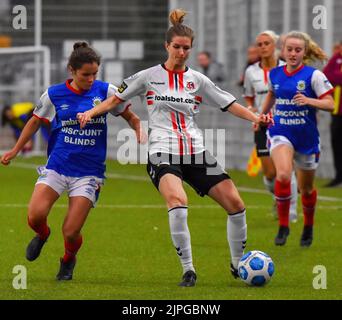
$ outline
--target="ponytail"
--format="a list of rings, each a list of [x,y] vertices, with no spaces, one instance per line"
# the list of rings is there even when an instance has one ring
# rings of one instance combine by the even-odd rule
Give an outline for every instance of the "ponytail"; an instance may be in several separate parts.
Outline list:
[[[100,66],[101,59],[100,55],[92,48],[89,46],[87,42],[76,42],[73,46],[73,51],[70,56],[68,62],[68,67],[70,67],[74,70],[76,70],[81,69],[84,64],[89,63],[89,64],[96,63]]]
[[[191,45],[193,42],[194,38],[194,34],[193,30],[189,27],[185,25],[183,25],[184,18],[187,13],[182,9],[174,9],[169,15],[169,20],[172,25],[168,30],[166,33],[166,39],[165,39],[168,44],[172,41],[173,37],[177,36],[188,37],[191,39]]]

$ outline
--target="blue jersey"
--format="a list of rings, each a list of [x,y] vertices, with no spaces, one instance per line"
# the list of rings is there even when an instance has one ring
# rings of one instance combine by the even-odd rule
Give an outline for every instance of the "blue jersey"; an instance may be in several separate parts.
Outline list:
[[[273,69],[270,73],[270,84],[269,88],[274,94],[276,101],[274,115],[274,126],[269,127],[269,133],[270,137],[279,135],[284,136],[290,141],[297,152],[304,154],[315,154],[320,152],[319,132],[318,132],[316,115],[317,109],[308,105],[300,106],[295,104],[293,97],[299,92],[308,97],[318,99],[333,91],[333,87],[322,72],[312,67],[302,65],[298,69],[291,73],[287,72],[286,66],[281,66]]]
[[[95,81],[91,88],[87,91],[79,92],[70,86],[70,79],[65,83],[56,85],[49,87],[47,91],[41,96],[40,101],[34,111],[34,116],[51,123],[51,134],[48,145],[48,159],[46,167],[66,176],[74,177],[95,176],[100,178],[104,178],[107,142],[107,129],[106,114],[96,117],[84,128],[80,130],[80,125],[76,117],[78,112],[84,112],[92,108],[115,93],[117,88],[108,83],[100,81]],[[118,106],[112,113],[118,115],[123,112],[128,104],[127,102]]]

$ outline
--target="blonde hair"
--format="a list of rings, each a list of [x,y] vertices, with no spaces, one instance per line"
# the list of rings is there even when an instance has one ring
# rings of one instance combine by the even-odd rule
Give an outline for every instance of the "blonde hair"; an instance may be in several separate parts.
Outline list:
[[[166,35],[166,42],[170,44],[174,36],[182,36],[189,37],[191,40],[191,44],[193,43],[194,37],[194,31],[189,27],[185,25],[183,25],[184,18],[187,13],[182,9],[174,9],[169,15],[169,21],[171,22],[172,26],[167,30]]]
[[[286,36],[284,42],[284,46],[285,44],[287,39],[292,38],[303,40],[305,45],[305,52],[303,60],[304,64],[309,64],[317,60],[323,62],[328,59],[328,58],[325,52],[319,46],[307,33],[296,31],[290,31]]]
[[[262,35],[266,35],[270,37],[274,43],[275,44],[277,44],[277,42],[279,38],[279,37],[274,31],[270,30],[266,30],[264,31],[259,33],[256,38],[257,38]]]

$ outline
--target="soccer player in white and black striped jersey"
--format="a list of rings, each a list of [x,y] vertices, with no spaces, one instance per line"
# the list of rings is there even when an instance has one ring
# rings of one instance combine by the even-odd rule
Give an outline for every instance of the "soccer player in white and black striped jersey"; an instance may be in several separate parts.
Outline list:
[[[182,24],[185,11],[177,9],[170,13],[171,26],[166,34],[165,47],[168,53],[168,58],[166,62],[142,71],[126,79],[116,93],[116,98],[108,99],[91,110],[78,115],[82,127],[94,116],[113,109],[121,102],[135,96],[141,97],[149,114],[149,159],[147,169],[152,181],[166,202],[168,212],[171,237],[183,268],[183,275],[180,286],[189,287],[195,285],[197,277],[193,263],[189,228],[187,223],[188,209],[188,200],[182,184],[184,180],[191,185],[200,196],[208,195],[224,208],[228,215],[227,222],[227,231],[231,257],[231,271],[236,278],[238,263],[243,254],[247,238],[246,212],[244,204],[234,184],[228,175],[204,147],[202,134],[195,122],[195,117],[201,109],[211,106],[219,108],[223,111],[229,111],[236,116],[250,121],[267,125],[272,121],[268,115],[257,116],[246,108],[237,103],[235,98],[230,94],[220,89],[204,75],[187,67],[185,63],[190,53],[194,37],[192,29]]]

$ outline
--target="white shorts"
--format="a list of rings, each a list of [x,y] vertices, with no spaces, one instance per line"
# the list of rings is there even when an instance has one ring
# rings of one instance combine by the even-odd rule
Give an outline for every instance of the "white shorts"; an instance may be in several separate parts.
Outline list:
[[[319,153],[315,154],[311,154],[309,155],[300,153],[296,151],[294,153],[294,161],[297,168],[304,170],[316,170],[318,166],[319,162]],[[276,135],[277,136],[270,137],[268,136],[269,144],[269,148],[271,155],[274,148],[275,148],[280,145],[287,145],[294,149],[294,148],[291,142],[284,136]]]
[[[99,178],[94,176],[76,177],[70,177],[62,175],[50,169],[46,169],[44,166],[36,168],[39,175],[39,177],[36,184],[45,184],[49,186],[54,190],[60,195],[65,191],[67,191],[69,197],[82,196],[88,198],[92,202],[94,208],[98,198],[101,186],[104,184],[104,179]]]

